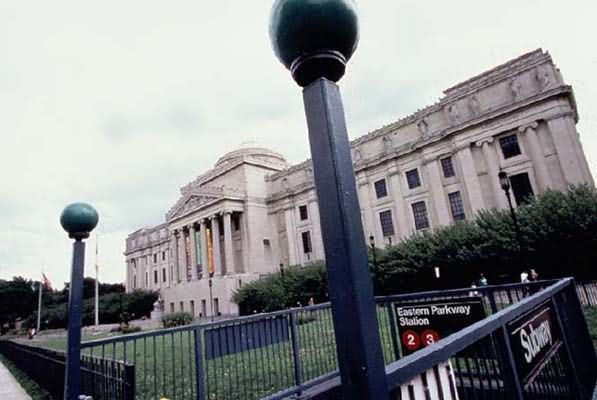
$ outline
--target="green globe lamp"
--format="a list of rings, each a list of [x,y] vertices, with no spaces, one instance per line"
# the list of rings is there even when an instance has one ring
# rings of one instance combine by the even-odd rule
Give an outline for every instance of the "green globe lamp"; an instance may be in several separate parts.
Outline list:
[[[358,18],[354,1],[350,0],[278,0],[273,4],[270,27],[270,36],[275,54],[285,67],[290,70],[294,79],[300,86],[304,87],[320,77],[324,77],[333,82],[338,82],[345,73],[347,61],[351,58],[357,47],[359,36]]]
[[[83,284],[85,249],[85,244],[83,240],[89,237],[91,231],[97,226],[99,218],[96,210],[90,204],[78,202],[68,205],[63,211],[60,217],[60,224],[74,241],[70,283],[69,287],[67,353],[65,376],[64,400],[77,400],[82,396],[81,389],[81,362],[80,358],[81,348],[81,331],[83,308]]]
[[[322,236],[324,246],[329,289],[341,382],[340,391],[344,400],[388,400],[388,392],[371,277],[369,273],[367,251],[356,187],[345,117],[338,82],[346,72],[346,65],[356,50],[359,38],[359,28],[356,6],[353,0],[276,0],[273,6],[270,25],[270,37],[275,55],[291,73],[296,83],[303,88],[303,95],[318,203]],[[323,386],[318,395],[327,396],[329,388]]]

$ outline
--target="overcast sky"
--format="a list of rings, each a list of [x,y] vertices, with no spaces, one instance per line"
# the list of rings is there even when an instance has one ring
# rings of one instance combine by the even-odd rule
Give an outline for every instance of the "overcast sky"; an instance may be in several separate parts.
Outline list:
[[[80,199],[94,204],[100,213],[100,262],[103,281],[124,281],[125,271],[123,252],[125,235],[141,227],[163,222],[165,213],[178,198],[180,187],[212,166],[218,157],[250,140],[284,154],[292,164],[310,157],[300,90],[273,56],[268,36],[268,20],[272,0],[169,1],[139,0],[65,1],[0,1],[0,279],[19,275],[39,280],[41,268],[58,288],[69,278],[71,245],[58,220],[64,205]],[[568,83],[574,87],[580,113],[579,131],[593,175],[597,177],[597,50],[595,46],[597,3],[593,0],[504,0],[500,1],[360,0],[361,41],[342,86],[352,139],[434,102],[445,88],[538,47],[550,51]],[[95,238],[88,241],[87,274],[93,274]]]

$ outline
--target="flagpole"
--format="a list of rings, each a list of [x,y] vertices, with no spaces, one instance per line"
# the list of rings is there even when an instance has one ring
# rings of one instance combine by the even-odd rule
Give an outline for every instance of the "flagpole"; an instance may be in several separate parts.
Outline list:
[[[42,297],[42,283],[40,280],[39,284],[39,288],[38,305],[37,325],[37,332],[39,335],[41,323],[41,317]]]
[[[96,274],[95,281],[95,327],[97,328],[99,325],[99,275],[98,252],[98,248],[99,234],[96,233],[96,247],[95,270]]]

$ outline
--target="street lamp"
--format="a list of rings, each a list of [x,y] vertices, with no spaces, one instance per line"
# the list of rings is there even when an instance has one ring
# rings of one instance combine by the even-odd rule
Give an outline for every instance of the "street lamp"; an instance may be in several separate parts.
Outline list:
[[[270,33],[275,54],[290,72],[298,85],[302,87],[319,209],[328,278],[328,286],[334,324],[343,399],[380,400],[388,398],[388,392],[371,279],[368,264],[367,249],[362,224],[344,112],[339,88],[336,84],[345,73],[346,64],[356,49],[359,37],[358,20],[354,0],[278,0],[273,4]]]
[[[523,250],[522,239],[519,225],[515,210],[512,202],[511,195],[510,191],[511,187],[510,181],[508,175],[505,171],[500,171],[498,174],[499,183],[505,194],[507,199],[512,220],[514,225],[515,231],[516,239],[518,243],[520,251],[521,262],[521,266],[524,270],[523,254]]]
[[[213,291],[212,286],[213,288],[213,282],[211,278],[208,281],[209,290],[210,300],[211,318],[212,323],[214,320],[214,308],[213,295]]]
[[[85,251],[85,244],[82,240],[89,237],[90,232],[96,227],[99,219],[96,211],[91,205],[84,203],[75,203],[66,207],[60,216],[60,222],[64,230],[68,232],[70,238],[74,239],[71,278],[69,287],[68,322],[67,351],[67,360],[64,395],[64,400],[77,400],[81,394],[80,355],[81,330],[83,306],[82,302],[83,292],[83,282]]]

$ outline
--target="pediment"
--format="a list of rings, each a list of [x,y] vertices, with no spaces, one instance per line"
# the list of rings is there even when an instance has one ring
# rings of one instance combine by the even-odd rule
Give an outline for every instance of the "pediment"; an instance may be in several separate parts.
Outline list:
[[[222,196],[202,194],[187,194],[180,199],[174,207],[170,210],[166,216],[167,220],[171,220],[175,218],[180,217],[187,214],[192,211],[200,209],[204,205],[210,203],[214,201],[222,198]]]

